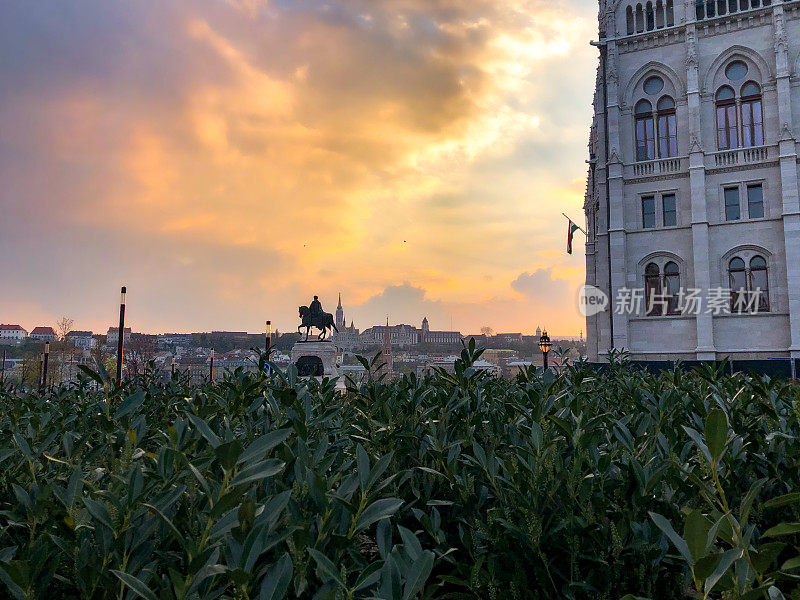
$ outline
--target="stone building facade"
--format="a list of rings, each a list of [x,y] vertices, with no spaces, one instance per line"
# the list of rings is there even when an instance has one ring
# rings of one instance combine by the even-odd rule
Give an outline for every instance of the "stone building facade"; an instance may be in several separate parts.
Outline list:
[[[590,360],[601,360],[611,348],[628,350],[638,360],[800,357],[800,194],[798,190],[798,130],[800,126],[800,1],[765,0],[600,0],[598,64],[585,209],[587,221],[586,282],[609,295],[610,309],[587,318],[587,349]],[[639,290],[641,307],[634,301]]]

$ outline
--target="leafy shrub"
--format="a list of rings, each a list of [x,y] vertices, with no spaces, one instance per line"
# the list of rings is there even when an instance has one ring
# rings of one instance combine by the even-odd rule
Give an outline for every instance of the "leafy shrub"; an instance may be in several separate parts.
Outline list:
[[[342,396],[331,381],[299,380],[295,370],[228,374],[223,382],[188,388],[176,380],[164,384],[143,376],[117,387],[104,374],[88,371],[80,385],[53,389],[43,396],[0,389],[0,580],[12,598],[129,599],[428,598],[620,598],[625,595],[651,597],[798,598],[800,389],[790,382],[726,375],[712,368],[652,376],[615,361],[603,375],[579,364],[556,373],[530,369],[508,382],[471,367],[481,351],[466,347],[453,372],[352,385]]]

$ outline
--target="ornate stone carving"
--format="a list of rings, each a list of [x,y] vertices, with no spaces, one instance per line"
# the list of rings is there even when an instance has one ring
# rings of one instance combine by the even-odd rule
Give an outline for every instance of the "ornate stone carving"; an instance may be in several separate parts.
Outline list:
[[[779,12],[774,15],[774,48],[776,53],[786,49],[786,42],[787,44],[784,18],[782,13]]]
[[[616,65],[617,61],[616,50],[614,47],[609,47],[606,56],[606,75],[608,83],[618,84],[619,80]]]
[[[689,149],[690,153],[702,152],[702,148],[700,142],[696,133],[692,133],[690,139]]]
[[[794,141],[795,139],[788,122],[784,122],[782,128],[781,141]]]
[[[621,160],[618,151],[616,147],[612,147],[610,154],[608,163],[610,164],[615,163],[621,163]]]
[[[697,41],[696,32],[694,26],[688,26],[686,32],[686,54],[685,65],[687,70],[698,67],[697,48]]]

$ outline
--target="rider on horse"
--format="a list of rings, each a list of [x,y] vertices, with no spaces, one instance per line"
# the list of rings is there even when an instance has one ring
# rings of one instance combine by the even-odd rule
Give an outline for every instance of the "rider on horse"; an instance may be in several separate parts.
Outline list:
[[[317,317],[323,313],[322,305],[317,296],[315,295],[309,307],[312,317],[313,318]]]

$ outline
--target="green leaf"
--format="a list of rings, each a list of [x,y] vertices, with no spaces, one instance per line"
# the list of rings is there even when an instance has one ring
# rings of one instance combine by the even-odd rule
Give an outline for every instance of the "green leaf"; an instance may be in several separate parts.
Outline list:
[[[110,571],[134,592],[147,600],[158,600],[157,596],[140,580],[134,576],[117,570],[112,570]]]
[[[33,461],[34,457],[31,448],[27,441],[23,436],[18,433],[14,433],[13,438],[22,452],[29,461]]]
[[[269,459],[250,465],[238,473],[231,482],[232,486],[236,486],[260,480],[278,473],[282,470],[285,464],[283,461],[276,459]]]
[[[800,523],[795,522],[791,523],[783,522],[767,530],[762,536],[762,538],[773,537],[792,534],[800,532]]]
[[[4,449],[0,449],[0,462],[2,462],[7,458],[11,456],[17,452],[17,448],[13,448],[9,449],[8,448]]]
[[[269,432],[253,441],[242,453],[237,461],[240,463],[245,463],[257,458],[262,460],[268,451],[284,442],[291,435],[292,431],[290,428],[286,428]]]
[[[142,405],[145,399],[145,391],[138,391],[125,399],[119,406],[113,415],[114,419],[118,419],[132,413]]]
[[[73,469],[73,471],[67,484],[65,497],[64,499],[67,507],[72,507],[74,504],[78,496],[82,493],[83,483],[83,471],[79,468]]]
[[[761,544],[756,552],[754,549],[749,552],[753,566],[758,573],[766,573],[770,566],[787,545],[782,542],[770,542],[772,543]]]
[[[83,500],[88,511],[93,518],[107,527],[112,531],[115,529],[113,524],[112,524],[110,515],[104,503],[90,499],[92,498],[85,497]]]
[[[28,597],[23,590],[9,575],[1,566],[0,568],[0,581],[5,584],[7,588],[17,600],[28,600]]]
[[[354,584],[353,590],[356,591],[366,588],[377,582],[380,578],[381,573],[382,561],[375,561],[365,569],[362,572]]]
[[[257,600],[282,600],[285,596],[292,578],[293,572],[293,563],[288,553],[284,553],[278,561],[272,567],[262,582],[259,595]]]
[[[753,504],[755,500],[768,478],[762,478],[755,481],[751,486],[748,492],[742,502],[740,510],[740,522],[744,524],[747,522]]]
[[[705,440],[712,458],[715,462],[723,453],[727,440],[728,430],[728,424],[726,414],[720,409],[713,409],[707,416],[705,422]]]
[[[423,552],[421,544],[415,534],[405,527],[398,525],[398,529],[402,538],[404,547],[412,561],[417,559]]]
[[[690,564],[694,564],[692,555],[685,540],[679,536],[667,519],[658,513],[649,512],[650,517],[659,528],[672,542],[686,561]]]
[[[191,413],[187,415],[189,419],[195,427],[214,449],[221,444],[219,439],[210,428],[208,424],[202,419]]]
[[[366,452],[361,444],[358,444],[356,448],[357,468],[361,491],[366,491],[367,482],[369,478],[370,470],[370,460]]]
[[[706,457],[709,462],[712,462],[712,458],[709,449],[703,441],[702,437],[699,432],[698,432],[692,428],[686,426],[682,426],[683,428],[692,439],[700,450],[702,454]]]
[[[434,562],[434,556],[433,552],[426,550],[423,554],[414,561],[407,576],[403,590],[403,600],[409,600],[415,597],[422,589],[432,570]]]
[[[800,568],[800,556],[796,556],[784,562],[781,566],[781,570],[790,570]]]
[[[778,588],[774,586],[770,586],[767,591],[769,600],[785,600],[785,596],[783,594]]]
[[[355,526],[355,530],[359,531],[368,527],[373,523],[385,517],[393,515],[403,504],[403,500],[396,498],[384,498],[376,501],[369,505],[361,514],[357,520]]]
[[[378,480],[383,474],[390,464],[395,453],[392,451],[380,458],[372,468],[367,481],[365,491],[369,491],[377,482]]]
[[[161,518],[170,529],[173,533],[183,549],[187,547],[186,541],[184,537],[181,533],[175,526],[171,520],[160,510],[156,507],[150,504],[145,503],[143,506],[154,512],[157,516]]]
[[[763,505],[764,508],[774,508],[786,506],[791,504],[800,503],[800,492],[792,492],[766,501]]]
[[[711,574],[720,562],[723,554],[722,552],[712,554],[708,554],[697,562],[694,566],[694,576],[701,581],[705,581]]]
[[[704,581],[704,592],[709,593],[733,563],[741,557],[742,553],[742,549],[739,548],[735,549],[731,549],[723,553],[720,561],[710,576]]]
[[[220,444],[214,450],[217,460],[224,470],[229,471],[233,468],[242,452],[242,447],[241,442],[237,440],[233,440],[233,441]]]
[[[208,484],[204,476],[200,472],[192,463],[187,461],[187,465],[189,469],[199,483],[201,487],[207,498],[211,498],[211,492]]]
[[[692,510],[686,517],[684,525],[684,537],[688,548],[695,563],[705,556],[708,543],[708,535],[711,525],[703,515],[697,510]]]
[[[317,564],[317,567],[323,581],[327,581],[332,580],[339,584],[342,588],[347,589],[345,583],[341,578],[341,574],[332,561],[323,554],[315,549],[309,547],[308,551]]]

